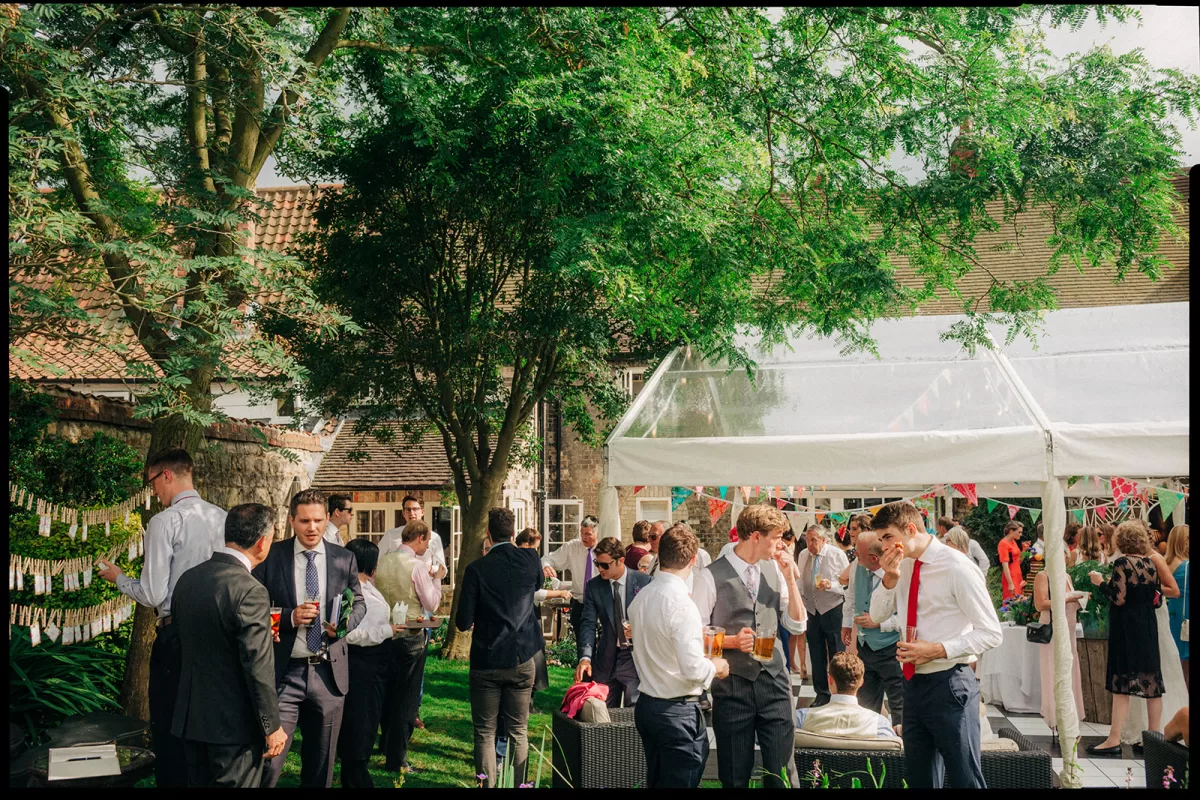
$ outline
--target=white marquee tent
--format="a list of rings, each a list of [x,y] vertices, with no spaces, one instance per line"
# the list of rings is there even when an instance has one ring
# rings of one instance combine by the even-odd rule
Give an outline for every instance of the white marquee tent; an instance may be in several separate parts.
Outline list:
[[[1068,475],[1170,476],[1189,475],[1189,372],[1188,303],[1061,310],[1047,313],[1036,349],[1023,337],[1005,346],[1003,329],[990,331],[998,348],[971,353],[939,337],[961,317],[929,316],[880,321],[872,329],[879,353],[843,356],[837,341],[799,337],[773,352],[750,351],[758,366],[753,385],[744,371],[707,363],[683,347],[663,360],[606,443],[607,485],[601,505],[601,526],[619,536],[615,486],[825,485],[851,488],[1018,481],[1041,484],[1045,529],[1058,531],[1065,526],[1064,484]],[[1054,592],[1056,699],[1065,742],[1078,733],[1071,695],[1069,633],[1058,630],[1065,613],[1062,591]],[[1055,585],[1065,585],[1061,536],[1047,536],[1047,569]],[[1064,786],[1078,783],[1064,774]]]

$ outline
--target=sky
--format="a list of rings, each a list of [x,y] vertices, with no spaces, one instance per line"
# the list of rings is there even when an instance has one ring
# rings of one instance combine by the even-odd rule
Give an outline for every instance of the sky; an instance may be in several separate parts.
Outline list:
[[[1046,30],[1046,47],[1061,58],[1073,52],[1082,52],[1107,43],[1118,56],[1141,47],[1150,64],[1158,69],[1173,68],[1200,75],[1200,6],[1172,6],[1134,5],[1142,15],[1142,22],[1117,23],[1112,21],[1102,27],[1093,17],[1076,32],[1063,28]],[[1200,164],[1200,128],[1191,131],[1184,125],[1179,125],[1186,165]],[[258,181],[258,187],[292,185],[295,181],[276,173],[276,161],[271,157],[265,165]],[[916,161],[901,157],[894,162],[912,178],[919,178],[920,168]],[[776,17],[783,9],[772,9],[768,13]]]

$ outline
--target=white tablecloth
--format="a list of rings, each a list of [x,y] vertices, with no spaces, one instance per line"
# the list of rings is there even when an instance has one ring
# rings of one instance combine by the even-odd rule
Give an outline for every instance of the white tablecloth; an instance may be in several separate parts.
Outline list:
[[[1025,626],[1016,626],[1007,621],[1001,623],[1004,639],[1000,646],[981,655],[979,659],[977,673],[984,702],[1000,706],[1011,712],[1041,714],[1040,645],[1027,642]],[[1077,624],[1076,637],[1082,637],[1082,626]]]

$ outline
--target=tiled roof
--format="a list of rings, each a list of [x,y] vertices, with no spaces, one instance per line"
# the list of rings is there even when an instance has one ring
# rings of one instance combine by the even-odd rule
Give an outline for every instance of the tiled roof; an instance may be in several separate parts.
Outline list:
[[[312,487],[326,491],[343,490],[382,490],[418,488],[440,488],[452,482],[453,478],[440,436],[435,432],[425,435],[416,446],[407,449],[403,444],[405,440],[399,422],[386,425],[395,433],[395,441],[389,445],[380,444],[374,436],[358,437],[352,431],[353,422],[348,421],[335,439],[332,448],[324,457],[313,479]],[[366,452],[368,459],[361,461],[350,460],[349,455],[356,450]]]

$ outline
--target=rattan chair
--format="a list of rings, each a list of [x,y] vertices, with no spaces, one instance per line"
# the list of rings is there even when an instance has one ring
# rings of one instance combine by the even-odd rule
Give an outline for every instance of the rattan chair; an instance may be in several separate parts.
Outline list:
[[[609,709],[611,723],[585,723],[569,718],[559,710],[553,712],[552,732],[554,737],[552,762],[554,767],[552,786],[556,788],[644,788],[646,784],[646,765],[641,739],[634,724],[634,708]]]
[[[857,777],[865,788],[874,784],[867,770],[868,759],[876,780],[883,776],[881,786],[887,788],[901,788],[905,775],[904,755],[902,751],[857,751],[830,749],[797,749],[795,756],[796,766],[802,788],[810,787],[814,763],[820,761],[820,772],[830,775],[832,788],[851,788],[852,780]],[[1013,728],[1005,727],[996,732],[998,736],[1015,741],[1020,749],[1016,752],[985,751],[981,754],[981,765],[987,788],[1013,788],[1050,789],[1053,784],[1053,767],[1050,753],[1040,750]],[[953,788],[947,778],[944,787]]]
[[[1163,788],[1162,781],[1168,767],[1174,767],[1175,782],[1169,788],[1182,789],[1182,781],[1189,762],[1189,748],[1178,743],[1166,741],[1163,733],[1152,731],[1142,731],[1142,741],[1144,746],[1145,776],[1147,788]]]

